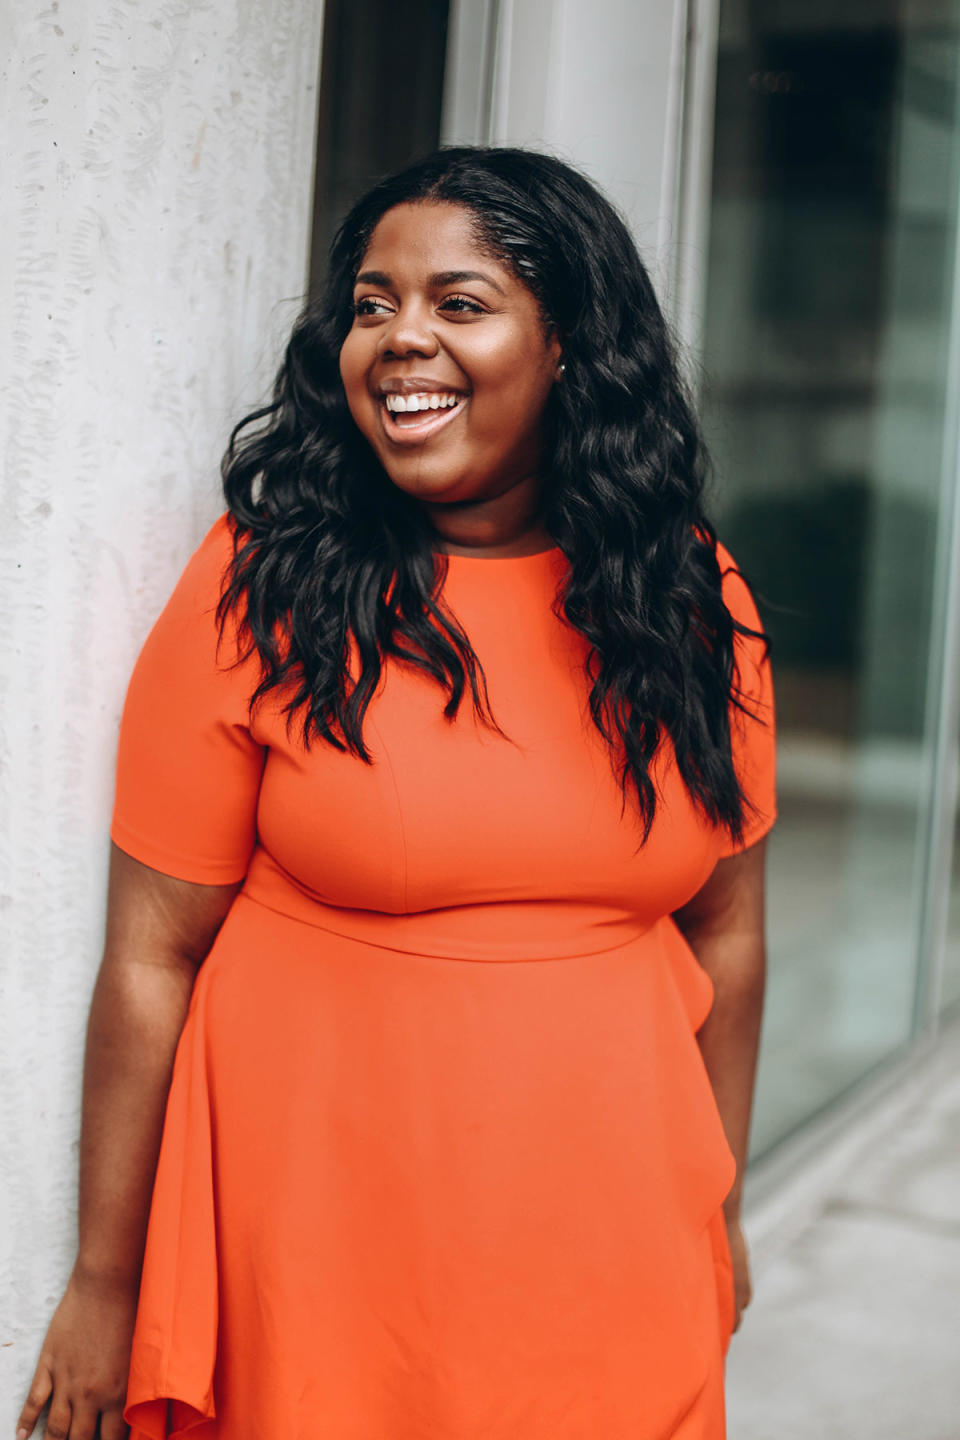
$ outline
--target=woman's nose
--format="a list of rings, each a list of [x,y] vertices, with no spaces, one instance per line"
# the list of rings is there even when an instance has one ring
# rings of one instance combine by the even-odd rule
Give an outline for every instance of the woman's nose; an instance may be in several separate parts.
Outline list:
[[[438,342],[423,308],[415,305],[399,306],[393,317],[381,328],[378,346],[379,356],[399,358],[414,353],[432,357],[437,352]]]

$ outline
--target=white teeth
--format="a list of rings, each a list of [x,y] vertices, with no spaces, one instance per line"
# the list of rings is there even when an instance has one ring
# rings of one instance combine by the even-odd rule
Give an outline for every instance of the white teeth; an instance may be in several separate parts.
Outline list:
[[[384,397],[387,410],[394,413],[401,413],[430,410],[441,408],[451,408],[458,404],[461,397],[453,392],[432,392],[405,396],[389,394]]]

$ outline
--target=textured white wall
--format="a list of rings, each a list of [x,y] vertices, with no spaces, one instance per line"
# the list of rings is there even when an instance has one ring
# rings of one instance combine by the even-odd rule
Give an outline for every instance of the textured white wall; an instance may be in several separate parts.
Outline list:
[[[0,1188],[0,1423],[11,1435],[42,1336],[73,1259],[81,1065],[86,1013],[100,952],[115,740],[125,684],[137,649],[190,550],[219,509],[217,466],[229,425],[262,396],[305,284],[322,5],[318,0],[63,0],[0,0],[3,218],[0,230],[0,447],[4,469],[0,563],[0,670],[3,680],[0,762],[2,969]]]

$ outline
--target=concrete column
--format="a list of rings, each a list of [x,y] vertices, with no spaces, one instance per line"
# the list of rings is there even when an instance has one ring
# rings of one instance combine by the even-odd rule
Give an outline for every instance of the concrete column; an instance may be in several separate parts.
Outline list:
[[[0,555],[0,665],[4,683],[0,760],[2,979],[0,1191],[0,1426],[12,1432],[42,1337],[73,1257],[81,1063],[87,1006],[99,958],[116,734],[124,690],[135,653],[192,548],[220,509],[217,465],[231,424],[263,396],[306,281],[322,4],[217,0],[141,5],[129,0],[0,0],[5,59],[0,94],[5,205],[0,234],[0,439],[4,476]]]

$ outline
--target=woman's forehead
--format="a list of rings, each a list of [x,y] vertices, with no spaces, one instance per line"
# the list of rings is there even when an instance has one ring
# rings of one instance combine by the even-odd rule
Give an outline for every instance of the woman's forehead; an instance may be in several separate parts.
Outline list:
[[[391,270],[398,267],[407,272],[448,271],[482,269],[492,273],[499,279],[512,276],[481,236],[476,215],[465,207],[451,202],[419,201],[400,204],[385,212],[375,228],[360,263],[359,269]]]

